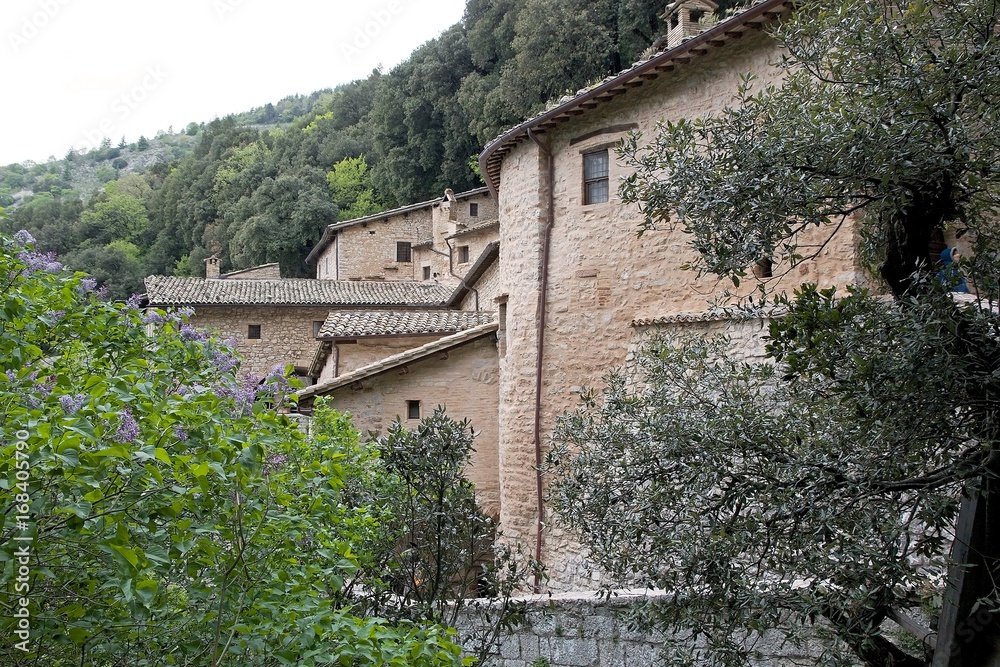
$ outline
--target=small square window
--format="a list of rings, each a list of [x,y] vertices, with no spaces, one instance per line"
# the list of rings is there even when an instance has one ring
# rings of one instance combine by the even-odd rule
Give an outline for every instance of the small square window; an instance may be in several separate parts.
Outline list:
[[[470,217],[478,217],[479,213],[479,203],[470,203],[469,208],[469,213]]]
[[[608,149],[584,154],[584,204],[590,204],[601,203],[609,201],[609,158]]]
[[[412,246],[411,242],[401,241],[396,242],[396,261],[402,263],[408,263],[412,261]]]
[[[248,325],[248,330],[247,339],[261,339],[261,325],[257,324]]]
[[[431,268],[428,264],[428,266],[422,266],[422,274],[423,280],[429,280],[431,277]]]
[[[470,257],[469,246],[457,246],[458,259],[458,263],[461,264],[468,263]]]
[[[407,400],[407,420],[420,420],[420,400]]]

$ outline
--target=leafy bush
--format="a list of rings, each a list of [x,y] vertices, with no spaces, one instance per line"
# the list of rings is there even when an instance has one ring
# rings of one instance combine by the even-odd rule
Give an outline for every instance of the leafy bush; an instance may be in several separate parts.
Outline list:
[[[349,417],[320,402],[314,417],[314,442],[320,446],[332,446],[340,452],[346,480],[340,500],[350,507],[364,508],[372,522],[356,542],[359,567],[342,590],[365,612],[393,619],[455,626],[463,611],[476,622],[463,641],[464,649],[482,660],[495,651],[500,632],[520,620],[524,607],[511,598],[528,576],[527,560],[497,541],[496,521],[477,506],[474,485],[463,475],[473,453],[474,433],[469,420],[458,421],[448,417],[441,406],[411,431],[396,421],[385,436],[363,444]]]
[[[109,304],[94,297],[94,280],[64,272],[51,255],[38,253],[26,232],[1,240],[0,273],[4,280],[0,316],[0,502],[7,509],[0,522],[0,633],[11,638],[27,622],[31,635],[0,646],[0,664],[90,665],[238,665],[242,667],[282,665],[458,665],[463,662],[445,630],[432,626],[359,617],[336,603],[344,580],[359,568],[350,538],[370,525],[369,517],[338,502],[343,483],[340,455],[332,446],[310,444],[287,419],[268,408],[288,394],[288,383],[280,371],[262,379],[238,375],[239,364],[230,345],[188,325],[184,312],[140,311],[136,302]]]

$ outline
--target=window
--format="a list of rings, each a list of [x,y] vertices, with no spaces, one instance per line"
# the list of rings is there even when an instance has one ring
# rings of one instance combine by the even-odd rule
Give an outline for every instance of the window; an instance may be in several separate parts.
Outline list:
[[[261,325],[257,324],[249,324],[248,326],[248,330],[247,339],[261,339]]]
[[[325,321],[313,321],[313,336],[318,337],[322,327]]]
[[[609,199],[609,158],[608,149],[584,154],[584,204],[606,203]]]
[[[479,203],[470,203],[469,208],[469,213],[470,217],[478,217],[479,213]]]
[[[758,278],[769,278],[773,277],[773,261],[768,257],[763,257],[755,263],[752,269],[753,274]]]
[[[505,300],[498,303],[498,328],[497,332],[498,348],[498,353],[501,357],[505,356],[506,350],[507,311],[507,301]]]
[[[457,246],[458,259],[458,263],[461,264],[468,263],[470,254],[469,253],[469,246]]]
[[[428,265],[422,267],[422,274],[423,280],[429,280],[431,277],[431,267]]]
[[[411,242],[401,241],[396,242],[396,262],[407,263],[412,262],[412,246]]]
[[[416,420],[420,419],[420,400],[407,400],[407,420]]]

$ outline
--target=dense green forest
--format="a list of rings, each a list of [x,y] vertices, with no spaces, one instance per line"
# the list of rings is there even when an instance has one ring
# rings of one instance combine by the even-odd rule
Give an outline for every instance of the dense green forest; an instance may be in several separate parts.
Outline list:
[[[68,266],[91,273],[118,299],[142,290],[142,277],[148,274],[202,275],[204,258],[218,251],[225,271],[278,261],[285,276],[308,276],[303,260],[327,224],[440,194],[448,186],[458,191],[482,184],[471,159],[500,131],[539,111],[547,102],[631,65],[663,31],[664,0],[468,0],[463,20],[413,52],[407,60],[386,74],[376,70],[367,78],[307,96],[297,96],[205,124],[192,123],[179,133],[167,132],[132,144],[107,142],[86,154],[69,151],[63,160],[0,167],[0,205],[9,207],[4,230],[28,229],[44,250],[57,252]]]

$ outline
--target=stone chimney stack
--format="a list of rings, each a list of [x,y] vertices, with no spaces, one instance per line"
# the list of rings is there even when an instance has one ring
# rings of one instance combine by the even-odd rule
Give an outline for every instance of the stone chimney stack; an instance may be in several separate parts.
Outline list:
[[[672,48],[682,43],[685,39],[695,36],[716,22],[715,11],[719,6],[712,0],[678,0],[666,6],[663,18],[667,23],[668,29],[666,37],[667,48]]]
[[[205,262],[205,270],[206,278],[213,279],[218,279],[220,276],[220,261],[218,255],[212,255],[204,260]]]
[[[448,212],[447,219],[453,222],[457,219],[457,200],[452,189],[451,188],[447,188],[444,193],[443,202],[443,206]]]

